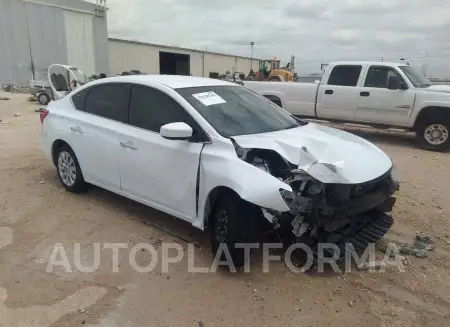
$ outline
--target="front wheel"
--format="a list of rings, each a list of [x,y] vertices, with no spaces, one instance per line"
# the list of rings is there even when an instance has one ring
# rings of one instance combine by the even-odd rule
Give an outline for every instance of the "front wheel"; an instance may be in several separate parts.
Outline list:
[[[241,267],[245,264],[245,254],[244,249],[236,245],[251,242],[254,229],[252,222],[255,216],[254,212],[248,203],[245,202],[237,196],[228,196],[220,199],[213,213],[212,236],[212,249],[215,257],[220,250],[223,255],[219,258],[221,261],[225,260],[222,247],[228,248],[233,263],[236,268]]]
[[[429,120],[425,122],[420,124],[416,131],[416,137],[421,147],[427,150],[441,152],[448,150],[450,147],[450,122],[442,119],[437,120]]]

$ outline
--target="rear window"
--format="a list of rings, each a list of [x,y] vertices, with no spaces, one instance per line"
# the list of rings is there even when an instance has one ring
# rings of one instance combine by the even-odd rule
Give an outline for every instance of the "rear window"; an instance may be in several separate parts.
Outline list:
[[[78,92],[72,96],[72,101],[74,105],[77,110],[84,111],[85,109],[86,97],[90,89],[89,87]]]
[[[130,97],[130,92],[131,88],[130,85],[118,83],[112,84],[104,84],[92,87],[89,93],[88,93],[85,105],[85,111],[92,114],[117,121],[127,123],[128,121],[128,109]]]
[[[362,68],[362,66],[344,65],[346,66],[340,65],[342,66],[335,66],[331,73],[327,85],[345,86],[349,86],[353,87],[357,86],[357,85]]]

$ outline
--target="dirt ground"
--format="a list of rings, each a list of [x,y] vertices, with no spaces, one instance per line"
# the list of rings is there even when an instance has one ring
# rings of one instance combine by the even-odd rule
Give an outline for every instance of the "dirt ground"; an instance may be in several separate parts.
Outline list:
[[[265,274],[256,262],[250,274],[217,272],[205,274],[187,272],[187,259],[171,267],[168,273],[161,273],[160,266],[148,273],[134,272],[128,262],[128,250],[119,251],[119,272],[112,272],[112,250],[103,250],[99,267],[94,273],[84,273],[75,269],[70,273],[58,266],[50,273],[45,272],[55,244],[61,243],[65,246],[69,261],[73,263],[74,243],[81,243],[82,264],[88,265],[93,262],[95,243],[117,242],[132,245],[144,242],[176,242],[187,250],[187,242],[160,230],[165,229],[196,243],[196,266],[208,266],[212,260],[208,236],[183,222],[95,187],[85,194],[76,195],[66,192],[59,183],[55,169],[40,150],[40,124],[37,104],[28,102],[26,95],[1,93],[11,99],[0,104],[0,326],[18,326],[37,327],[90,325],[107,327],[144,326],[246,326],[450,326],[450,155],[423,151],[415,147],[412,137],[378,132],[357,132],[362,136],[377,144],[391,156],[399,171],[401,186],[393,215],[396,222],[386,239],[412,241],[417,231],[433,234],[437,247],[428,258],[408,257],[405,263],[406,273],[392,267],[381,273],[372,273],[355,270],[346,274],[294,274],[281,262],[271,264],[270,272]],[[149,262],[149,251],[138,251],[136,261],[142,266]]]

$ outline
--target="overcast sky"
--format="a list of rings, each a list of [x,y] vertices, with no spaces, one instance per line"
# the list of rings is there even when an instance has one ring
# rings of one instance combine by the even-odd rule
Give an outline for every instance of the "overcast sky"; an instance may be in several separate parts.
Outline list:
[[[450,0],[267,0],[107,0],[109,36],[155,43],[201,49],[250,56],[250,41],[255,41],[254,56],[259,58],[276,57],[287,62],[292,54],[296,56],[296,69],[300,74],[319,71],[321,62],[348,59],[370,59],[374,60],[408,58],[413,65],[421,66],[425,61],[424,56],[428,53],[429,70],[433,76],[450,75]]]

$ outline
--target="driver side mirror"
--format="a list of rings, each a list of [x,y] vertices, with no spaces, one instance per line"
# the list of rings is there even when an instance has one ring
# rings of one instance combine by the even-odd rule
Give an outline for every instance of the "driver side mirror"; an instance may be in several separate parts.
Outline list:
[[[404,90],[408,89],[408,87],[405,83],[400,77],[396,76],[390,76],[388,82],[388,89],[391,90]]]
[[[160,128],[160,135],[164,138],[172,140],[184,140],[186,141],[191,139],[193,134],[193,130],[190,126],[183,122],[174,122],[176,123],[171,123],[164,125]]]

